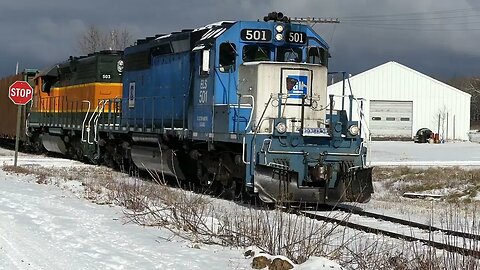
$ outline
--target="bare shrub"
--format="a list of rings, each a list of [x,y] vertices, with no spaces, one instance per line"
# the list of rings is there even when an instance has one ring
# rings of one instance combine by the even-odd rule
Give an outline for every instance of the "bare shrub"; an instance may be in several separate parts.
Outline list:
[[[415,243],[378,237],[370,238],[363,233],[354,233],[336,225],[316,221],[301,215],[288,214],[278,209],[274,210],[261,209],[251,206],[237,207],[228,210],[228,205],[218,203],[210,197],[200,194],[196,194],[188,191],[169,188],[162,184],[158,184],[147,189],[156,196],[146,195],[137,200],[144,205],[126,213],[130,221],[147,226],[160,226],[168,229],[177,236],[199,244],[216,244],[237,247],[257,246],[266,253],[285,256],[295,263],[302,263],[312,256],[321,256],[337,260],[347,269],[475,269],[479,263],[469,257],[425,246],[419,243]],[[478,224],[475,230],[472,226],[471,231],[478,230]]]
[[[261,209],[250,207],[239,207],[235,205],[235,210],[225,209],[225,206],[213,202],[211,197],[183,190],[173,189],[166,187],[158,179],[157,185],[149,187],[149,193],[154,190],[155,196],[141,195],[136,200],[142,205],[126,213],[129,221],[146,226],[161,226],[167,228],[179,237],[186,239],[195,243],[208,244],[217,244],[225,246],[241,247],[256,246],[270,254],[283,255],[291,259],[296,263],[302,263],[311,256],[324,256],[339,253],[327,243],[336,233],[338,238],[342,237],[335,229],[336,225],[319,222],[301,215],[294,215],[283,212],[279,209],[275,210]]]

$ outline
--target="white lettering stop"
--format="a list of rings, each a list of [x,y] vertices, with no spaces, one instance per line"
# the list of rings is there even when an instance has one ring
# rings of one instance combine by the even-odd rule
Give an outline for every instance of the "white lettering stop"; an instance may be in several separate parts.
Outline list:
[[[10,96],[13,97],[21,97],[23,98],[31,95],[32,93],[32,89],[17,88],[13,88],[9,91],[11,91]]]

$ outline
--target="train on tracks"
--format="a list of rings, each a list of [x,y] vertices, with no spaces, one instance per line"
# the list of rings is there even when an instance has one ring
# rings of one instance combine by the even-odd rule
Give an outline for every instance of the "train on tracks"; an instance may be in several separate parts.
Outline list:
[[[224,21],[197,28],[142,39],[123,51],[104,51],[81,57],[74,57],[32,75],[28,70],[22,75],[34,85],[34,99],[25,107],[22,139],[25,145],[37,151],[44,149],[74,158],[125,169],[133,166],[174,176],[183,181],[216,188],[233,197],[241,193],[254,194],[267,203],[292,203],[299,202],[324,204],[344,201],[367,202],[373,193],[371,168],[365,165],[366,149],[360,134],[361,126],[342,110],[333,110],[333,96],[327,94],[328,63],[330,55],[327,43],[308,25],[294,23],[281,13],[272,12],[261,21]],[[7,122],[2,122],[2,137],[12,137]],[[351,108],[355,98],[347,95],[344,100]],[[1,84],[3,92],[11,79]],[[5,93],[1,99],[9,99]]]

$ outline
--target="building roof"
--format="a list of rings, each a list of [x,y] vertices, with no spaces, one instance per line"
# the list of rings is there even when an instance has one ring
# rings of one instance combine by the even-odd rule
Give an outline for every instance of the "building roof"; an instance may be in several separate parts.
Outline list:
[[[393,68],[401,69],[411,73],[414,75],[422,77],[450,90],[458,92],[458,94],[461,94],[466,96],[471,97],[471,95],[461,90],[451,86],[445,83],[435,79],[420,72],[401,64],[394,61],[389,61],[391,62],[388,62],[373,68],[360,73],[356,75],[351,77],[350,80],[355,80],[355,78],[357,78],[369,76],[373,73],[374,73],[382,69]],[[338,87],[337,84],[341,84],[342,82],[340,81],[328,87]]]

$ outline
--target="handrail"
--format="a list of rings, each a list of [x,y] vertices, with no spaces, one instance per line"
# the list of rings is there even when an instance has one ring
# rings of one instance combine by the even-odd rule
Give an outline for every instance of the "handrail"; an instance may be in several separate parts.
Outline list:
[[[105,107],[105,105],[110,101],[108,100],[101,100],[99,103],[99,104],[102,103],[101,108],[100,110],[99,108],[97,115],[95,116],[94,125],[94,142],[98,143],[98,123],[100,115],[103,111]]]
[[[248,165],[252,162],[247,162],[245,159],[246,138],[244,135],[243,139],[242,148],[243,146],[242,155],[242,162],[246,165]],[[262,123],[264,115],[272,99],[272,97],[271,95],[260,118],[260,121],[258,122]],[[252,131],[254,131],[252,139],[252,143],[254,141],[257,134],[260,126],[258,126]],[[255,151],[255,144],[253,144],[252,154],[252,158],[255,159],[255,155],[253,154]],[[250,125],[250,122],[253,116],[253,107],[252,109],[252,115],[251,115],[249,123],[248,122],[247,127]],[[252,99],[254,100],[253,96]],[[252,161],[255,162],[255,160]]]
[[[264,139],[264,143],[266,141],[270,141],[270,143],[268,143],[268,147],[266,151],[266,153],[279,154],[295,154],[302,155],[306,153],[305,151],[283,151],[271,150],[272,142],[271,144],[272,140],[270,139]]]
[[[87,112],[83,121],[82,126],[82,131],[81,140],[82,142],[86,142],[86,140],[84,138],[85,129],[85,125],[91,106],[91,105],[90,101],[86,100],[83,100],[82,103],[88,103],[88,107]]]
[[[263,112],[262,113],[262,114],[259,120],[259,123],[261,123],[264,121],[262,120],[265,114],[268,107],[269,107],[272,100],[272,95],[270,95],[269,100],[268,100]],[[255,136],[258,132],[258,129],[262,126],[258,125],[257,126],[254,131]]]
[[[245,148],[246,144],[246,138],[244,135],[242,145],[242,161],[245,165],[249,165],[250,163],[251,162],[247,162],[245,158],[246,156],[246,146]]]
[[[245,128],[245,131],[247,131],[251,123],[253,116],[253,115],[255,108],[255,97],[252,95],[243,95],[239,94],[240,98],[244,97],[253,99],[252,100],[252,108],[250,113],[250,117],[248,122]],[[239,105],[238,107],[240,108],[240,99],[238,103]],[[240,114],[240,110],[238,108],[238,114]]]
[[[93,113],[88,122],[87,130],[88,134],[87,141],[88,144],[94,144],[94,143],[90,141],[91,122],[94,117],[96,114],[99,108],[101,102],[100,100],[97,104],[97,106]]]

